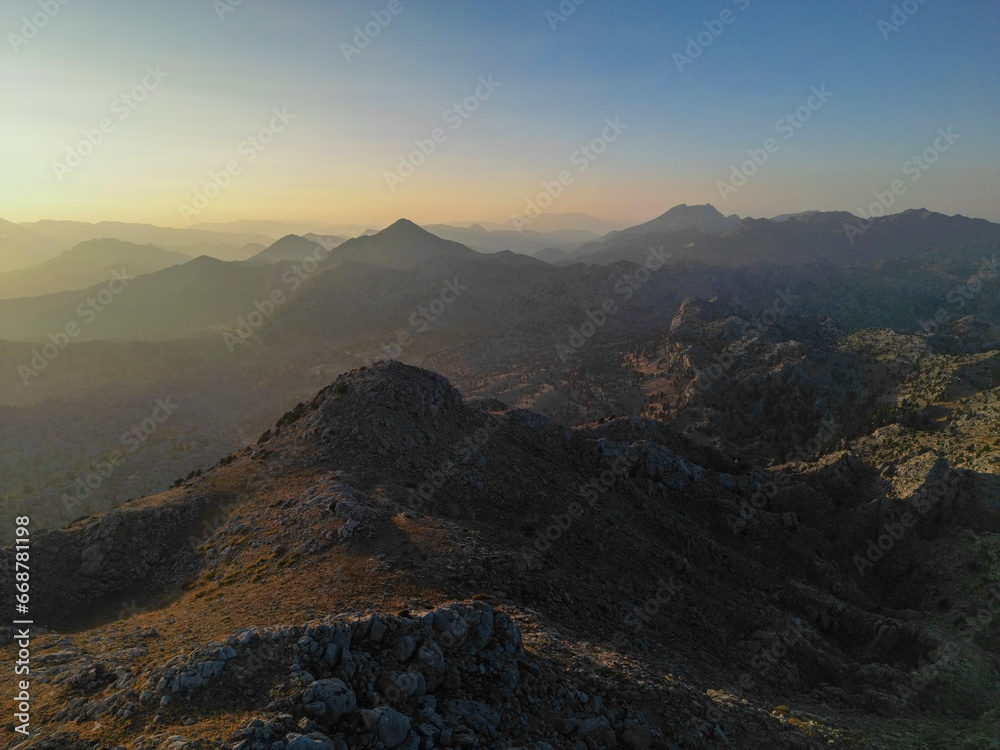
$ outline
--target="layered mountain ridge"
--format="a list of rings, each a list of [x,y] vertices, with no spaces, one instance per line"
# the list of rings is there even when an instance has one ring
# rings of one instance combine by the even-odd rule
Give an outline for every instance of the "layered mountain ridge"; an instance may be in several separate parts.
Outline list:
[[[220,742],[313,742],[354,747],[379,740],[387,747],[447,743],[562,747],[589,739],[605,747],[852,747],[870,730],[853,718],[857,709],[900,718],[935,705],[937,691],[915,689],[914,675],[948,655],[957,636],[954,616],[990,592],[969,587],[954,569],[978,559],[977,539],[996,522],[995,501],[969,473],[929,453],[900,462],[891,485],[879,480],[879,470],[851,451],[834,453],[814,464],[747,471],[652,420],[625,418],[574,430],[492,400],[466,402],[452,384],[432,373],[390,361],[349,373],[287,414],[255,444],[172,489],[33,539],[33,582],[47,596],[36,605],[36,623],[77,633],[44,635],[34,641],[45,676],[38,689],[35,748],[111,746],[133,737],[144,748],[171,740],[218,747]],[[877,577],[855,560],[890,522],[906,513],[919,519],[879,560]],[[988,710],[975,685],[950,684],[949,702]],[[769,703],[794,689],[795,709],[772,710]],[[967,659],[989,645],[981,641],[963,647]]]

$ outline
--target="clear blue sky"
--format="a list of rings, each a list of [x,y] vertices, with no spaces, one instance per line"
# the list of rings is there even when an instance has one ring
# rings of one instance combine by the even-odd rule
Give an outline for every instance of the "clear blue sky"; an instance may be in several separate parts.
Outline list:
[[[886,40],[877,25],[903,3],[851,0],[823,3],[800,0],[677,2],[587,0],[553,30],[545,11],[559,9],[557,0],[478,2],[401,0],[402,11],[349,63],[340,47],[390,2],[333,2],[325,0],[245,0],[220,20],[214,0],[69,0],[26,45],[11,41],[26,15],[41,12],[38,0],[5,0],[0,10],[0,99],[2,106],[0,217],[17,221],[43,218],[114,219],[184,226],[178,208],[234,158],[241,170],[194,221],[220,221],[264,217],[383,223],[403,215],[418,221],[505,220],[565,169],[574,177],[549,210],[578,211],[625,221],[648,219],[677,203],[712,203],[725,212],[760,217],[812,208],[856,210],[900,178],[908,188],[890,210],[917,207],[1000,220],[1000,3],[927,0]],[[53,162],[67,162],[67,149],[107,116],[115,128],[74,170],[58,179]],[[772,136],[779,148],[739,189],[722,200],[718,183]],[[629,128],[581,173],[570,155],[603,132],[608,118],[618,117]],[[391,190],[387,174],[438,126],[445,132],[434,154]],[[907,160],[933,145],[938,127],[960,136],[915,183],[902,173]],[[673,56],[725,10],[733,19],[700,55],[680,71]],[[249,162],[239,145],[270,122],[273,108],[284,108],[296,118]],[[169,74],[123,121],[110,103],[142,83],[149,65]],[[807,102],[813,86],[833,93],[787,141],[776,129],[776,121]],[[475,92],[481,75],[501,83],[456,130],[443,112]]]

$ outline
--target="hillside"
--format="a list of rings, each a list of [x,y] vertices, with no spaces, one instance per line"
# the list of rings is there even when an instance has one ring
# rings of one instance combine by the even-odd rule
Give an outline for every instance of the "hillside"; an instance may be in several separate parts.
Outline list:
[[[703,234],[723,234],[740,224],[740,217],[736,215],[725,216],[710,204],[691,206],[681,204],[670,209],[663,214],[646,223],[630,227],[617,234],[624,235],[635,235],[676,232],[693,229]]]
[[[340,245],[331,256],[331,264],[335,266],[346,261],[355,261],[387,268],[405,269],[439,256],[451,256],[469,258],[477,256],[476,252],[458,242],[442,239],[406,219],[401,219],[379,232],[354,238]]]
[[[0,219],[0,273],[38,264],[55,256],[67,248],[72,243],[64,243],[30,230],[17,224]]]
[[[86,241],[105,238],[111,238],[142,245],[155,245],[164,249],[181,252],[191,256],[208,255],[224,260],[243,260],[240,250],[245,244],[258,242],[267,245],[272,243],[274,238],[257,232],[221,232],[195,228],[162,227],[146,224],[106,221],[91,223],[75,221],[44,220],[22,223],[21,227],[61,243],[67,248]]]
[[[60,502],[110,449],[121,448],[119,436],[145,418],[157,400],[171,395],[182,407],[176,422],[165,426],[85,500],[86,512],[102,511],[138,494],[149,493],[243,445],[281,413],[337,374],[375,359],[395,358],[442,372],[466,392],[540,412],[570,426],[616,415],[639,414],[674,420],[720,448],[771,462],[792,438],[784,412],[768,410],[811,389],[797,410],[804,420],[795,430],[813,429],[820,413],[810,400],[818,396],[841,417],[883,412],[898,399],[899,373],[882,382],[866,375],[888,327],[921,342],[929,338],[920,326],[942,308],[956,320],[914,351],[922,362],[899,364],[898,372],[938,372],[941,355],[965,356],[1000,348],[988,322],[1000,320],[1000,296],[980,292],[955,308],[948,296],[983,271],[977,263],[932,257],[880,265],[877,270],[841,268],[828,263],[724,268],[679,262],[639,284],[632,264],[553,266],[511,253],[484,255],[466,252],[398,270],[352,261],[300,277],[284,266],[256,268],[204,259],[137,280],[87,325],[76,308],[104,287],[86,293],[0,302],[0,325],[34,332],[35,342],[0,344],[0,443],[12,445],[0,463],[0,503],[32,503],[38,524],[48,526],[77,517]],[[739,357],[741,376],[680,407],[677,402],[700,370],[730,356]],[[65,351],[43,347],[70,320],[82,326]],[[610,298],[616,310],[586,339],[578,333]],[[286,295],[271,316],[248,318],[275,288]],[[689,299],[715,300],[721,321],[695,316]],[[854,410],[850,396],[866,387],[874,403]],[[114,331],[120,340],[99,340]],[[776,303],[785,312],[772,319]]]
[[[190,261],[123,282],[114,277],[88,289],[46,295],[32,298],[0,300],[0,338],[25,341],[48,340],[48,332],[63,331],[70,322],[77,325],[74,342],[102,339],[158,339],[205,333],[228,324],[235,325],[237,318],[254,312],[254,301],[266,300],[273,289],[281,288],[280,272],[270,267],[255,268],[203,256]]]
[[[901,258],[912,258],[934,252],[954,253],[977,261],[992,256],[1000,245],[1000,224],[959,216],[949,216],[920,209],[873,219],[870,225],[845,212],[809,212],[775,219],[743,219],[720,234],[708,233],[690,221],[659,225],[671,212],[647,224],[612,234],[596,242],[581,246],[564,263],[577,262],[606,264],[622,260],[640,262],[651,246],[665,248],[675,259],[730,266],[764,263],[806,263],[822,259],[842,266],[865,266]]]
[[[7,4],[0,218],[0,572],[1,750],[1000,750],[1000,22],[998,1],[849,3],[509,2],[88,2],[24,0]]]
[[[991,740],[997,643],[991,620],[953,653],[995,584],[1000,408],[1000,304],[987,254],[992,228],[954,217],[913,214],[869,231],[911,233],[917,220],[941,225],[939,237],[915,251],[899,242],[862,267],[830,262],[722,264],[647,254],[637,263],[554,265],[506,251],[485,255],[404,221],[333,249],[314,267],[290,259],[263,266],[202,258],[133,279],[63,352],[23,383],[21,368],[99,287],[0,303],[0,334],[34,331],[36,342],[0,342],[0,441],[13,446],[0,461],[0,496],[9,520],[31,507],[39,588],[55,593],[36,613],[61,636],[41,636],[51,680],[39,684],[47,747],[105,747],[123,743],[155,748],[185,736],[206,746],[317,732],[354,747],[380,735],[381,715],[409,729],[401,744],[448,736],[450,745],[558,748],[579,742],[622,747],[810,747],[933,748],[929,738],[948,736],[967,750]],[[434,634],[405,614],[511,623],[470,650],[440,642],[443,667],[390,655]],[[342,645],[343,632],[371,632],[373,612],[387,628],[378,647],[359,634],[350,660],[315,661],[305,636]],[[800,222],[792,234],[829,230],[831,217],[811,214],[766,224],[745,221],[715,242]],[[920,522],[880,556],[868,544],[907,512]],[[337,720],[313,704],[332,686],[355,701]],[[244,336],[238,326],[277,288],[286,296]],[[594,480],[604,488],[578,519],[566,510]],[[395,357],[446,375],[393,363],[359,364]],[[253,437],[301,400],[263,439]],[[921,498],[948,479],[931,506]],[[249,674],[260,689],[235,690]],[[921,687],[931,668],[939,690]],[[786,656],[760,659],[785,642]]]
[[[50,595],[36,605],[36,622],[76,632],[37,636],[33,643],[48,677],[35,696],[36,747],[109,747],[128,742],[273,740],[311,732],[359,747],[378,738],[387,746],[431,737],[463,745],[559,747],[585,740],[631,748],[736,746],[741,748],[868,747],[885,725],[916,727],[959,710],[967,721],[997,709],[978,685],[995,678],[996,641],[980,628],[962,651],[959,673],[940,673],[950,692],[912,687],[925,665],[949,661],[964,618],[988,597],[996,572],[970,578],[964,571],[997,552],[987,531],[997,512],[975,475],[933,455],[898,461],[898,480],[880,483],[877,470],[850,451],[795,469],[745,472],[650,420],[622,419],[575,431],[495,402],[467,403],[442,377],[391,362],[346,375],[284,417],[255,444],[172,490],[34,539],[34,582]],[[863,576],[851,561],[890,507],[926,516],[914,533],[898,542],[876,576]],[[925,486],[936,492],[932,511],[918,512]],[[857,712],[882,715],[877,727]]]
[[[192,245],[202,242],[212,242],[232,244],[243,244],[269,239],[266,235],[255,232],[223,232],[194,228],[161,227],[149,224],[107,221],[92,223],[73,221],[44,220],[33,222],[24,222],[20,226],[69,244],[77,244],[84,241],[109,237],[140,244],[173,245]]]
[[[139,245],[114,239],[101,239],[83,242],[54,258],[39,264],[0,274],[0,299],[39,296],[70,290],[79,290],[110,281],[114,273],[133,278],[192,260],[190,256],[149,245]]]
[[[286,261],[297,262],[310,258],[314,259],[318,253],[323,258],[329,250],[342,244],[347,238],[334,236],[322,237],[318,235],[302,236],[292,234],[284,237],[247,259],[247,263],[253,265],[267,265]]]
[[[25,341],[46,341],[50,332],[63,330],[70,321],[81,326],[73,341],[120,339],[151,340],[245,330],[244,339],[298,307],[291,303],[313,287],[324,272],[331,273],[348,288],[355,288],[367,305],[371,303],[371,288],[362,280],[352,284],[351,275],[366,276],[366,268],[399,271],[416,267],[442,257],[469,260],[484,257],[465,246],[439,238],[403,219],[380,233],[348,241],[330,250],[306,238],[286,238],[273,254],[290,256],[275,263],[227,263],[206,256],[128,281],[126,286],[116,282],[109,295],[109,281],[75,292],[65,292],[24,299],[0,300],[0,338]],[[347,310],[358,325],[364,321],[358,310]],[[238,321],[248,321],[253,314],[255,322],[248,328]],[[297,263],[289,258],[303,256]]]

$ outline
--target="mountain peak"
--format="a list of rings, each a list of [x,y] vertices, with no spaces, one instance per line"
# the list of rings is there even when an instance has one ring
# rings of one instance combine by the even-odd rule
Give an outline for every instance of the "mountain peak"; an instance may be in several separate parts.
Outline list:
[[[401,218],[389,226],[368,236],[358,237],[343,244],[338,250],[338,257],[341,261],[354,260],[375,265],[396,268],[406,268],[434,257],[448,255],[458,255],[477,256],[476,252],[457,242],[444,239],[407,219]]]
[[[655,220],[669,218],[676,218],[680,217],[718,219],[725,220],[727,217],[723,214],[711,203],[693,205],[683,204],[679,204],[669,209]]]
[[[310,238],[295,234],[288,234],[251,257],[246,261],[253,265],[263,265],[286,261],[293,261],[298,262],[310,257],[317,257],[317,251],[328,246],[337,247],[341,242],[325,243],[321,242],[316,238]]]
[[[624,232],[633,234],[675,232],[689,230],[696,230],[705,234],[722,234],[738,224],[741,219],[736,215],[725,216],[711,204],[691,205],[679,204],[649,222],[624,230]]]
[[[703,204],[694,204],[690,205],[685,203],[678,204],[667,211],[664,216],[673,212],[682,213],[680,212],[693,211],[723,215],[713,206],[715,205],[709,203]]]
[[[415,246],[423,247],[447,243],[447,241],[407,219],[401,218],[386,228],[372,235],[371,240],[388,241],[393,244],[402,242]]]
[[[321,412],[334,401],[338,401],[343,393],[353,393],[363,401],[377,395],[381,404],[390,403],[407,410],[431,414],[460,407],[464,400],[460,393],[443,375],[394,360],[384,360],[343,374],[332,384],[316,395],[315,403]]]
[[[424,244],[431,242],[443,242],[441,238],[408,219],[400,218],[389,226],[371,235],[374,238],[396,242],[404,242]]]
[[[414,233],[431,234],[417,224],[405,218],[400,218],[392,224],[376,234],[383,235],[389,233],[396,234],[405,232]]]

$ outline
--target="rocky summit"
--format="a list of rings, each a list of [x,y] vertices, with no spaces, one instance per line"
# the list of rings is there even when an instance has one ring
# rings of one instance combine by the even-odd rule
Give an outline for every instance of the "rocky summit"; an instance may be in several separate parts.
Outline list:
[[[467,400],[438,374],[392,361],[349,372],[283,416],[259,441],[165,492],[33,537],[33,585],[42,592],[34,608],[33,661],[33,749],[161,749],[484,748],[576,749],[877,747],[871,724],[902,725],[930,710],[976,716],[993,711],[982,682],[995,679],[997,590],[983,573],[996,559],[986,537],[999,518],[995,485],[931,449],[906,457],[887,478],[860,447],[828,452],[818,460],[751,469],[651,418],[623,417],[571,428],[489,398]],[[6,549],[2,565],[13,571],[13,550]],[[6,656],[16,654],[8,627]]]

